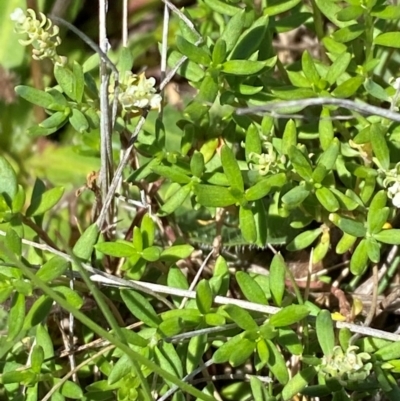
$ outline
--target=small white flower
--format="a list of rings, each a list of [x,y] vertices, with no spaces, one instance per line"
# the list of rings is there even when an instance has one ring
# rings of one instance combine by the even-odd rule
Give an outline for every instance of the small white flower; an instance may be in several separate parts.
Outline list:
[[[399,90],[400,88],[400,78],[398,78],[394,79],[391,83],[391,85],[394,89]]]
[[[120,85],[121,92],[118,97],[120,103],[125,111],[136,113],[149,106],[152,109],[159,109],[161,104],[162,99],[160,95],[156,93],[155,85],[156,83],[155,79],[151,77],[147,79],[143,73],[139,76],[129,71],[125,73]],[[115,90],[112,84],[109,89],[111,94]]]
[[[22,24],[23,24],[26,18],[24,11],[20,8],[16,8],[11,14],[10,16],[11,20],[17,23]]]

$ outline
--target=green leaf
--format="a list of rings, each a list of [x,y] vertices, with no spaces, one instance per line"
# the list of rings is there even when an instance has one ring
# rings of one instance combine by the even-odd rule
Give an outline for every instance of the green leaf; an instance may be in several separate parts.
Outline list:
[[[340,29],[336,31],[332,34],[333,39],[340,43],[346,43],[351,41],[357,38],[365,32],[365,26],[361,24],[354,24]]]
[[[71,99],[75,101],[79,100],[75,97],[76,93],[75,86],[76,88],[75,75],[68,67],[55,64],[54,69],[54,75],[58,84],[59,84],[65,94]]]
[[[235,349],[234,349],[229,358],[229,362],[232,367],[236,367],[242,365],[253,353],[256,345],[255,342],[250,340],[246,338],[242,338]]]
[[[333,213],[328,218],[338,227],[344,232],[350,235],[357,237],[363,237],[366,235],[367,231],[363,223],[358,221],[338,216],[340,215]]]
[[[197,202],[203,206],[208,207],[226,207],[237,203],[237,198],[233,196],[231,192],[228,188],[211,185],[196,185],[195,189],[195,193],[197,198]]]
[[[42,295],[36,300],[29,310],[24,320],[23,330],[28,330],[40,323],[44,321],[51,309],[53,302],[51,298],[45,295]]]
[[[64,187],[56,187],[46,191],[36,194],[33,192],[30,204],[25,214],[29,217],[37,216],[42,214],[48,211],[54,207],[60,200],[64,193]]]
[[[141,255],[143,258],[144,259],[149,262],[154,262],[158,260],[160,258],[161,254],[161,248],[157,246],[152,246],[147,248],[146,248],[142,251]]]
[[[283,186],[286,182],[286,177],[285,173],[279,173],[260,180],[254,185],[245,191],[245,197],[247,201],[253,201],[264,198],[271,190],[273,188],[279,188]]]
[[[389,216],[389,209],[386,205],[387,199],[386,191],[382,190],[377,192],[371,202],[368,212],[367,218],[367,222],[368,232],[374,234],[381,232],[383,226],[387,220]]]
[[[161,208],[160,210],[160,214],[163,215],[168,215],[174,212],[178,207],[182,205],[189,196],[192,190],[192,186],[189,182],[189,184],[183,186],[170,197],[167,200]]]
[[[207,74],[203,80],[200,86],[199,91],[196,97],[196,101],[198,102],[206,105],[207,103],[212,104],[215,100],[218,94],[218,83],[217,78],[212,75],[208,74]]]
[[[288,401],[293,399],[297,394],[302,392],[308,385],[316,375],[318,370],[311,366],[306,368],[302,369],[293,377],[287,383],[282,390],[282,397],[284,401]]]
[[[395,245],[399,245],[400,243],[400,229],[386,229],[388,230],[383,230],[376,234],[374,234],[374,238],[379,241],[386,244]]]
[[[368,257],[368,243],[366,239],[362,239],[356,248],[351,258],[350,265],[350,270],[353,275],[362,275],[365,271],[367,267]]]
[[[360,76],[356,76],[348,79],[333,90],[332,95],[338,98],[346,98],[350,97],[356,93],[359,88],[364,82],[364,77]]]
[[[357,202],[348,196],[344,194],[335,188],[329,188],[332,193],[338,198],[341,208],[343,208],[350,211],[354,210],[360,205]]]
[[[68,380],[69,381],[64,382],[61,388],[61,394],[65,397],[75,399],[82,399],[83,397],[83,392],[80,386],[77,384],[73,382]]]
[[[389,149],[385,138],[386,128],[380,123],[372,123],[370,130],[371,135],[370,136],[372,148],[373,151],[380,164],[384,170],[388,170],[390,166],[390,158]]]
[[[233,16],[238,13],[241,9],[240,7],[236,6],[234,6],[224,1],[220,0],[204,0],[204,3],[214,11],[216,11],[216,12],[224,15]]]
[[[160,258],[162,261],[175,262],[182,259],[189,257],[194,250],[194,247],[188,244],[183,244],[185,245],[175,245],[169,248],[164,249],[161,254]]]
[[[322,188],[317,189],[315,193],[318,200],[324,208],[330,212],[334,212],[338,210],[339,208],[339,203],[336,198],[333,194],[329,189],[325,187],[320,187]]]
[[[364,8],[359,5],[351,5],[349,6],[344,8],[335,16],[341,21],[346,21],[357,20],[364,12]]]
[[[98,240],[100,230],[95,222],[84,231],[75,244],[73,248],[73,252],[75,256],[81,259],[86,261],[91,257],[94,247]]]
[[[221,71],[226,74],[230,74],[240,76],[245,76],[257,74],[265,67],[272,67],[275,63],[276,59],[275,57],[272,59],[264,61],[242,60],[229,60],[224,62],[221,66]]]
[[[254,154],[258,155],[262,153],[262,146],[259,132],[257,127],[253,124],[251,124],[247,130],[246,134],[245,143],[245,157],[247,162],[250,162],[251,158]]]
[[[241,192],[244,192],[244,185],[243,180],[239,166],[234,154],[232,150],[226,145],[224,145],[221,150],[221,161],[224,172],[227,177],[231,187]]]
[[[306,231],[298,235],[288,244],[286,248],[290,251],[294,251],[304,249],[311,245],[318,237],[322,233],[322,229],[320,228],[316,228],[318,229],[310,230]]]
[[[328,69],[324,78],[331,85],[332,85],[337,82],[337,81],[346,71],[348,66],[349,66],[351,59],[351,54],[346,52],[339,55]]]
[[[34,372],[39,374],[41,371],[42,365],[44,358],[44,353],[43,348],[39,345],[35,344],[32,348],[31,355],[30,353],[31,359],[31,368]]]
[[[328,358],[332,355],[332,352],[335,345],[335,340],[334,327],[330,311],[326,310],[321,310],[318,314],[316,320],[316,331],[319,344],[322,350],[324,355]]]
[[[373,263],[379,263],[380,259],[380,244],[374,238],[370,237],[366,238],[367,243],[367,247],[368,257]]]
[[[77,309],[80,309],[84,303],[84,302],[80,295],[75,291],[68,287],[64,286],[54,286],[56,287],[52,287],[54,291],[58,293],[60,295],[73,307]]]
[[[161,165],[157,165],[152,168],[152,171],[161,176],[167,178],[173,182],[180,184],[186,184],[190,182],[191,180],[189,176],[188,177],[189,172],[181,171],[183,170],[178,170],[177,168]]]
[[[297,138],[296,125],[294,121],[295,120],[289,120],[286,125],[285,128],[282,138],[282,153],[286,155],[288,154],[290,149],[292,146],[296,147],[297,143]]]
[[[240,206],[239,211],[239,226],[243,237],[247,242],[251,243],[255,243],[257,238],[257,234],[254,216],[252,211],[250,207]]]
[[[268,364],[267,362],[269,368],[280,384],[285,385],[289,380],[289,376],[285,361],[281,353],[277,348],[273,342],[269,340],[265,340],[268,348],[269,354]]]
[[[128,355],[124,354],[119,359],[114,365],[111,371],[108,376],[107,383],[110,385],[112,385],[131,373],[133,366],[131,359]]]
[[[293,355],[303,355],[303,346],[299,338],[297,333],[293,330],[289,328],[281,328],[275,331],[278,332],[276,339],[279,344],[286,349]],[[309,312],[311,309],[309,307]]]
[[[54,99],[50,94],[40,90],[28,86],[20,85],[15,88],[15,92],[21,97],[31,103],[44,108],[47,108],[54,103]]]
[[[272,326],[277,327],[289,326],[302,320],[310,314],[310,311],[308,307],[304,305],[290,305],[285,307],[278,312],[269,319],[269,322]]]
[[[123,46],[120,53],[120,57],[118,61],[118,70],[122,73],[123,73],[127,71],[131,72],[134,61],[132,51],[127,47]]]
[[[105,242],[99,243],[95,246],[96,250],[106,255],[120,258],[127,257],[131,257],[137,255],[138,251],[131,243],[127,241],[120,240],[113,242]]]
[[[120,290],[121,296],[125,304],[129,310],[138,320],[142,322],[148,326],[153,328],[157,328],[161,321],[160,317],[156,313],[154,309],[148,300],[140,294],[134,291],[130,290]]]
[[[388,47],[399,48],[400,48],[400,32],[386,32],[377,36],[374,40],[374,44],[376,45],[380,45]]]
[[[0,199],[0,211],[4,210],[8,210],[11,205],[13,200],[17,193],[18,187],[17,178],[15,173],[12,167],[8,161],[4,157],[0,156],[0,178],[1,176],[0,185],[0,194],[3,199]]]
[[[369,94],[380,100],[390,102],[390,98],[389,96],[383,87],[376,83],[371,79],[367,79],[364,83],[364,87]]]
[[[213,296],[211,288],[208,281],[204,279],[202,280],[201,280],[197,286],[196,291],[196,303],[199,310],[202,314],[207,314],[211,309],[213,301]]]
[[[380,361],[386,361],[390,360],[399,359],[400,357],[400,341],[395,341],[397,342],[392,342],[389,344],[377,350],[374,354],[375,357]]]
[[[20,237],[14,229],[10,227],[7,229],[4,244],[5,247],[16,256],[21,256],[22,252],[22,241]]]
[[[89,130],[89,123],[87,119],[83,113],[79,110],[73,107],[71,116],[69,117],[69,121],[74,129],[79,133],[83,133]]]
[[[83,96],[85,83],[84,80],[84,75],[82,67],[78,62],[74,61],[73,68],[72,73],[73,71],[74,79],[74,97],[77,102],[81,104]]]
[[[192,173],[195,177],[201,177],[204,171],[205,164],[204,159],[204,157],[202,153],[198,151],[195,151],[191,158],[190,164],[190,168]]]
[[[219,40],[223,40],[226,44],[226,51],[229,52],[233,49],[237,42],[241,34],[245,24],[245,11],[246,10],[242,9],[236,12],[228,22],[224,30],[221,35]],[[216,44],[217,47],[218,40]],[[213,58],[214,60],[214,53]]]
[[[308,80],[315,85],[317,85],[320,79],[320,76],[316,68],[313,60],[311,56],[307,50],[303,52],[302,59],[302,70]]]
[[[341,255],[345,253],[350,250],[353,246],[357,239],[357,237],[351,235],[346,233],[343,233],[343,235],[339,241],[336,246],[336,253]]]
[[[223,307],[229,316],[238,326],[244,330],[248,330],[250,331],[254,330],[258,330],[258,325],[247,311],[234,304],[228,304]]]
[[[48,283],[64,274],[64,273],[68,268],[69,264],[70,263],[63,258],[59,256],[54,256],[41,267],[36,273],[36,277],[40,278],[43,282]]]
[[[178,35],[175,40],[176,45],[178,49],[182,54],[186,56],[192,61],[198,64],[201,64],[207,66],[211,63],[211,58],[207,51],[203,48],[195,45],[191,43],[184,38],[182,36]]]
[[[339,141],[335,137],[331,142],[329,146],[322,154],[318,161],[317,168],[322,166],[325,173],[317,177],[314,170],[313,176],[314,180],[319,183],[322,182],[328,172],[330,172],[334,167],[336,163],[337,158],[339,154],[340,146]]]
[[[220,347],[218,349],[213,355],[213,360],[216,364],[223,363],[227,362],[229,360],[230,356],[237,348],[242,338],[242,334],[240,334],[233,337],[227,341],[223,343],[224,344]]]
[[[269,15],[264,15],[254,21],[250,28],[245,31],[240,37],[237,42],[229,58],[235,60],[246,60],[250,59],[253,54],[259,50],[265,37],[267,31],[269,19]]]
[[[309,161],[305,156],[297,147],[293,146],[289,149],[289,158],[294,167],[296,171],[304,180],[309,181],[312,179],[312,170],[311,165]]]
[[[268,304],[267,299],[264,292],[261,288],[259,284],[247,273],[242,271],[238,271],[235,276],[239,286],[244,295],[247,300],[251,302],[256,303],[267,305]]]
[[[207,342],[207,335],[196,335],[190,339],[188,346],[187,356],[186,361],[186,372],[189,374],[197,368],[202,361],[202,357],[206,350]]]
[[[188,80],[193,82],[197,82],[201,81],[204,77],[204,70],[197,64],[189,60],[187,60],[178,68],[177,73]],[[174,68],[176,64],[180,61],[183,56],[180,52],[174,50],[169,52],[167,60],[169,68]]]
[[[143,246],[146,248],[152,246],[154,242],[155,236],[155,231],[156,229],[155,224],[152,218],[149,214],[150,213],[147,213],[143,216],[140,228],[142,238],[143,242]]]
[[[300,185],[293,188],[289,191],[283,196],[282,197],[282,202],[288,206],[290,208],[294,208],[298,206],[307,198],[310,193],[311,192],[307,189],[306,189],[304,185]]]
[[[278,0],[274,0],[272,1],[268,1],[268,5],[267,6],[265,10],[264,8],[264,14],[267,15],[271,16],[283,13],[293,8],[299,3],[300,3],[300,0],[288,0],[284,1]]]
[[[225,40],[221,37],[216,41],[216,42],[213,49],[212,56],[212,62],[214,66],[217,66],[222,63],[226,60],[227,52],[227,44]]]
[[[381,6],[383,5],[378,5],[373,7],[370,14],[371,16],[376,17],[380,19],[396,19],[400,18],[400,6],[398,5],[389,5]]]
[[[38,126],[47,129],[57,128],[66,122],[68,118],[68,114],[67,114],[63,111],[57,111],[49,117],[41,122]]]
[[[273,258],[270,267],[270,272],[269,276],[270,284],[270,288],[271,294],[275,304],[278,306],[281,306],[284,292],[285,290],[285,284],[286,266],[282,255],[278,253]]]
[[[266,387],[264,382],[262,382],[259,378],[255,376],[251,376],[250,379],[250,383],[252,394],[253,399],[259,401],[264,401],[268,400],[268,391]]]
[[[25,296],[21,293],[15,292],[12,299],[8,316],[7,325],[7,341],[13,341],[19,334],[22,330],[24,325],[25,315]]]

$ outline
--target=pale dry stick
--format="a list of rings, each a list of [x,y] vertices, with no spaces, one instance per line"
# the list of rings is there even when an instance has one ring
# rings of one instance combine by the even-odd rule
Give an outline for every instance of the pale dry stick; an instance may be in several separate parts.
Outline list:
[[[161,45],[161,60],[160,67],[161,73],[160,77],[162,82],[166,78],[167,64],[167,56],[168,40],[169,18],[169,10],[167,4],[164,5],[163,22],[162,40]],[[159,115],[160,119],[162,119],[163,115],[164,108],[163,101],[161,103],[161,107]],[[160,92],[160,93],[164,101],[164,87]]]
[[[65,348],[68,352],[68,358],[71,370],[74,371],[76,368],[75,354],[73,351],[73,337],[71,339],[71,333],[73,335],[74,320],[71,318],[71,314],[69,314],[68,323],[68,335],[66,334],[62,323],[56,314],[54,318],[57,325],[61,334],[62,340]],[[78,377],[76,373],[71,376],[73,381],[78,384]]]
[[[201,275],[209,259],[210,259],[214,252],[214,250],[212,250],[207,256],[201,265],[194,278],[189,287],[189,291],[190,291],[194,290],[195,286],[196,286]],[[178,309],[183,309],[188,299],[187,297],[183,298],[180,305]]]
[[[126,165],[128,164],[131,152],[133,150],[134,144],[139,133],[143,126],[147,116],[148,112],[146,109],[143,114],[140,118],[132,135],[130,138],[128,147],[125,151],[123,156],[115,172],[112,180],[107,194],[103,202],[102,207],[96,222],[98,227],[102,227],[105,221],[106,217],[107,211],[113,201],[114,195],[118,187],[120,179],[122,178],[123,171]]]
[[[48,401],[57,390],[61,388],[61,387],[69,378],[75,374],[81,369],[98,358],[98,357],[107,352],[111,350],[116,347],[114,345],[110,345],[105,348],[99,351],[92,356],[82,362],[60,379],[49,391],[44,397],[41,401]]]
[[[109,102],[108,88],[110,76],[109,75],[106,63],[101,58],[99,71],[100,77],[100,161],[101,161],[99,177],[99,183],[102,199],[104,199],[107,195],[113,171],[112,147]],[[106,19],[108,4],[108,0],[99,0],[99,48],[105,53],[107,53],[109,48],[109,44],[107,36]],[[113,221],[112,205],[111,203],[109,209],[108,207],[105,221],[109,226]],[[100,226],[101,230],[104,227]]]
[[[135,290],[143,292],[157,299],[166,305],[169,309],[175,309],[174,305],[164,297],[154,292],[150,289],[137,284],[106,273],[100,270],[94,268],[90,265],[82,262],[82,267],[90,274],[98,276],[100,278],[96,281],[100,283],[106,283],[108,279],[109,284],[115,286],[118,281],[121,287],[131,288]],[[72,263],[76,263],[76,259],[65,253],[54,248],[46,244],[40,244],[30,240],[22,239],[22,243],[31,247],[42,250],[61,257],[66,260]],[[0,229],[0,236],[6,236],[6,232]],[[80,277],[79,273],[73,272],[77,277]]]
[[[122,45],[123,47],[127,47],[128,41],[128,0],[123,0],[122,5]],[[121,193],[122,185],[122,175],[118,183],[117,191]],[[120,155],[120,160],[122,160],[124,156],[125,151],[122,146],[119,153]],[[117,199],[115,203],[115,204],[116,209],[119,205],[119,199]],[[115,210],[115,218],[117,218],[117,210]]]
[[[395,246],[392,246],[386,258],[386,259],[380,268],[378,274],[378,281],[380,281],[383,277],[385,275],[396,256],[399,250],[399,246],[397,245],[393,245]],[[370,294],[373,290],[373,277],[370,277],[355,290],[356,293],[361,294]]]
[[[262,106],[257,106],[245,108],[239,108],[235,111],[237,115],[254,114],[260,114],[266,112],[272,112],[281,110],[285,108],[317,106],[331,105],[345,108],[367,115],[374,115],[398,122],[400,122],[400,113],[363,103],[356,102],[348,99],[340,99],[324,97],[319,97],[317,98],[312,98],[295,100],[272,102]]]
[[[199,39],[202,39],[202,37],[190,19],[186,17],[186,15],[181,12],[175,5],[168,0],[162,0],[163,3],[168,6],[168,8],[176,14],[177,14],[180,19],[188,26],[191,31],[197,35]]]
[[[128,42],[128,0],[123,0],[122,7],[122,12],[123,10],[122,17],[122,46],[126,47]]]
[[[211,359],[206,362],[200,367],[196,369],[192,372],[184,377],[182,381],[188,382],[199,373],[206,368],[212,365],[215,362]],[[180,388],[177,386],[173,386],[160,398],[156,401],[164,401],[166,400]]]
[[[131,280],[125,280],[94,268],[91,265],[83,263],[82,266],[87,272],[91,274],[91,280],[107,286],[112,286],[120,288],[131,288],[135,290],[143,292],[154,297],[162,302],[172,309],[176,308],[170,302],[159,294],[163,294],[194,299],[196,298],[196,292],[192,291],[179,289],[157,284]],[[270,315],[275,315],[282,308],[258,304],[247,301],[218,296],[214,298],[214,304],[221,305],[234,304],[244,309],[258,312]],[[392,341],[400,341],[400,335],[389,333],[379,330],[344,322],[335,322],[337,328],[348,328],[351,332]],[[74,258],[45,244],[39,244],[29,240],[21,239],[24,244],[52,253],[61,257],[70,262],[74,262]],[[0,229],[0,236],[6,236],[5,232]]]

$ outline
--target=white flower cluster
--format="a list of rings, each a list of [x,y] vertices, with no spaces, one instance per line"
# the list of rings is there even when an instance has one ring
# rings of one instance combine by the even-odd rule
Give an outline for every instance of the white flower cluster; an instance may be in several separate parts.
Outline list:
[[[31,9],[27,10],[26,15],[21,8],[17,8],[11,15],[11,19],[15,22],[15,31],[20,34],[28,34],[28,40],[19,40],[20,43],[25,46],[32,45],[33,49],[32,53],[32,57],[37,60],[41,60],[48,58],[58,65],[66,65],[66,58],[58,55],[56,49],[60,45],[61,41],[60,37],[58,36],[59,32],[58,26],[53,26],[51,21],[42,13],[39,13],[40,17],[38,21],[35,11]]]
[[[400,163],[397,163],[394,169],[392,169],[386,172],[386,177],[383,182],[383,184],[388,190],[388,196],[392,201],[393,205],[398,208],[400,208]]]
[[[155,109],[159,109],[161,104],[161,95],[156,93],[155,83],[156,83],[155,79],[151,77],[147,79],[143,73],[139,75],[134,74],[127,70],[120,83],[118,98],[119,102],[125,111],[133,113],[140,113],[142,109],[146,108]],[[109,91],[112,95],[114,92],[114,85],[110,85]]]
[[[251,153],[250,156],[251,161],[249,166],[251,170],[257,170],[261,176],[267,175],[271,171],[275,171],[277,168],[277,155],[273,147],[272,143],[268,142],[263,145],[266,147],[267,153],[255,154],[257,153]]]
[[[340,346],[334,346],[332,355],[328,358],[324,356],[321,364],[319,367],[320,373],[325,373],[328,377],[335,378],[344,386],[350,382],[359,382],[365,380],[370,374],[372,367],[372,363],[366,361],[370,360],[371,356],[365,352],[357,353],[359,347],[355,346],[349,346],[345,353]]]

